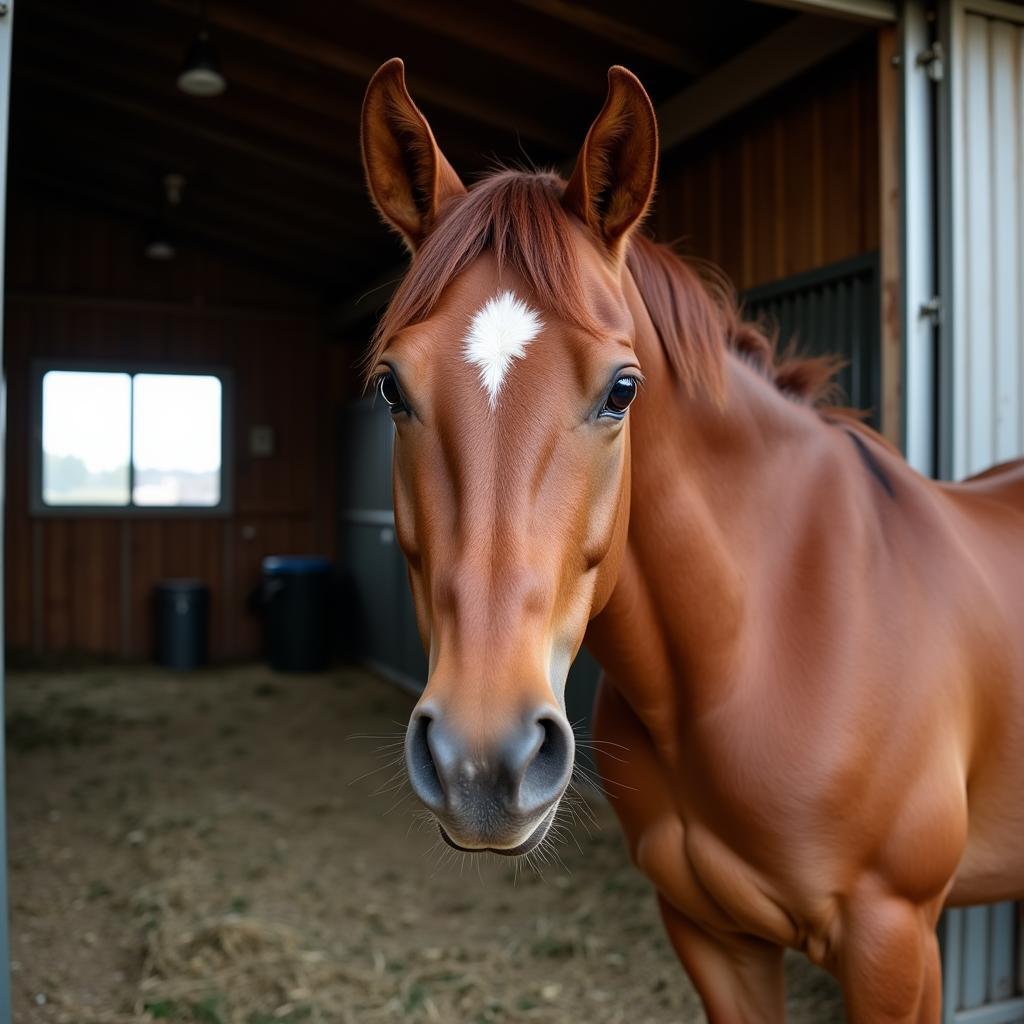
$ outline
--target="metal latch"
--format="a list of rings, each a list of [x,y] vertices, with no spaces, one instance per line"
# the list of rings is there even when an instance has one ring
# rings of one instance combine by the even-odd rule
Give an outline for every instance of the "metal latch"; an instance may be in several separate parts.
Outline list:
[[[944,49],[941,42],[935,41],[931,47],[919,53],[916,59],[917,66],[926,68],[930,80],[934,82],[942,82],[944,75]]]
[[[942,303],[940,297],[934,296],[919,306],[919,317],[930,321],[934,326],[938,326],[940,322],[942,310]]]

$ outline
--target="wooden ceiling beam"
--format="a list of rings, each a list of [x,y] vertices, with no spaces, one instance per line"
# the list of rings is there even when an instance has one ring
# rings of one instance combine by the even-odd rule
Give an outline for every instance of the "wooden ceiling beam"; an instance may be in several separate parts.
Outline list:
[[[871,26],[859,21],[823,18],[802,14],[789,21],[681,92],[660,104],[657,110],[662,153],[665,153],[806,71],[861,38]]]
[[[309,62],[352,76],[366,83],[381,63],[365,53],[347,49],[329,40],[310,35],[289,27],[285,21],[265,18],[256,12],[224,3],[218,3],[207,10],[207,19],[210,24],[231,33],[273,46]],[[530,117],[525,117],[500,105],[485,102],[478,98],[472,89],[456,89],[429,80],[409,69],[410,86],[418,99],[480,122],[493,125],[544,144],[557,152],[563,152],[571,148],[566,139],[547,124]],[[156,0],[162,7],[192,16],[194,12],[191,0]]]
[[[876,24],[892,23],[899,19],[899,6],[895,0],[753,0],[764,5],[788,8],[805,13],[844,18]]]
[[[610,42],[619,47],[693,76],[701,75],[707,68],[707,60],[703,55],[682,46],[668,38],[651,34],[629,23],[607,15],[578,0],[517,0],[521,5]]]

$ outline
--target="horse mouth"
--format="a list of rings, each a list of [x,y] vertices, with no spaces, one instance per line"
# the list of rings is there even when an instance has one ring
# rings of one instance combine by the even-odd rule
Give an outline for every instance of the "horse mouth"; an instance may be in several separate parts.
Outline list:
[[[438,821],[438,829],[443,840],[452,848],[461,852],[472,853],[494,853],[502,856],[515,857],[522,856],[532,851],[544,840],[553,821],[558,805],[557,800],[526,839],[514,847],[465,847],[454,841],[442,825]]]

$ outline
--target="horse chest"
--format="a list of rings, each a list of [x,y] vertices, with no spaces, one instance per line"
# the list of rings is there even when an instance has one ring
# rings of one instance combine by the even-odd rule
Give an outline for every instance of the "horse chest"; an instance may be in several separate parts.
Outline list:
[[[782,945],[795,945],[799,937],[792,918],[783,907],[769,878],[697,822],[686,822],[677,814],[669,813],[649,822],[642,828],[634,844],[634,854],[637,865],[653,884],[664,899],[696,924],[713,931],[755,934]]]
[[[793,792],[787,781],[763,769],[758,754],[748,745],[728,761],[729,770],[723,770],[723,761],[703,757],[703,738],[691,734],[684,746],[689,756],[647,745],[650,756],[644,812],[626,823],[636,864],[668,902],[695,924],[715,933],[742,932],[781,945],[802,948],[817,959],[815,952],[829,948],[836,912],[828,873],[809,869],[817,860],[817,848],[796,841],[780,827],[786,795]]]

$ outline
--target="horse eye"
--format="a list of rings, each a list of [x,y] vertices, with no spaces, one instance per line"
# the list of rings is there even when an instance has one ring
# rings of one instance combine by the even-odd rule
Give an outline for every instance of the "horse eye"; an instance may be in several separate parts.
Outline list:
[[[616,419],[622,419],[637,393],[637,379],[630,376],[623,376],[616,380],[610,391],[600,415]]]
[[[405,403],[393,373],[382,374],[378,381],[378,390],[381,397],[389,407],[392,414],[405,410]]]

